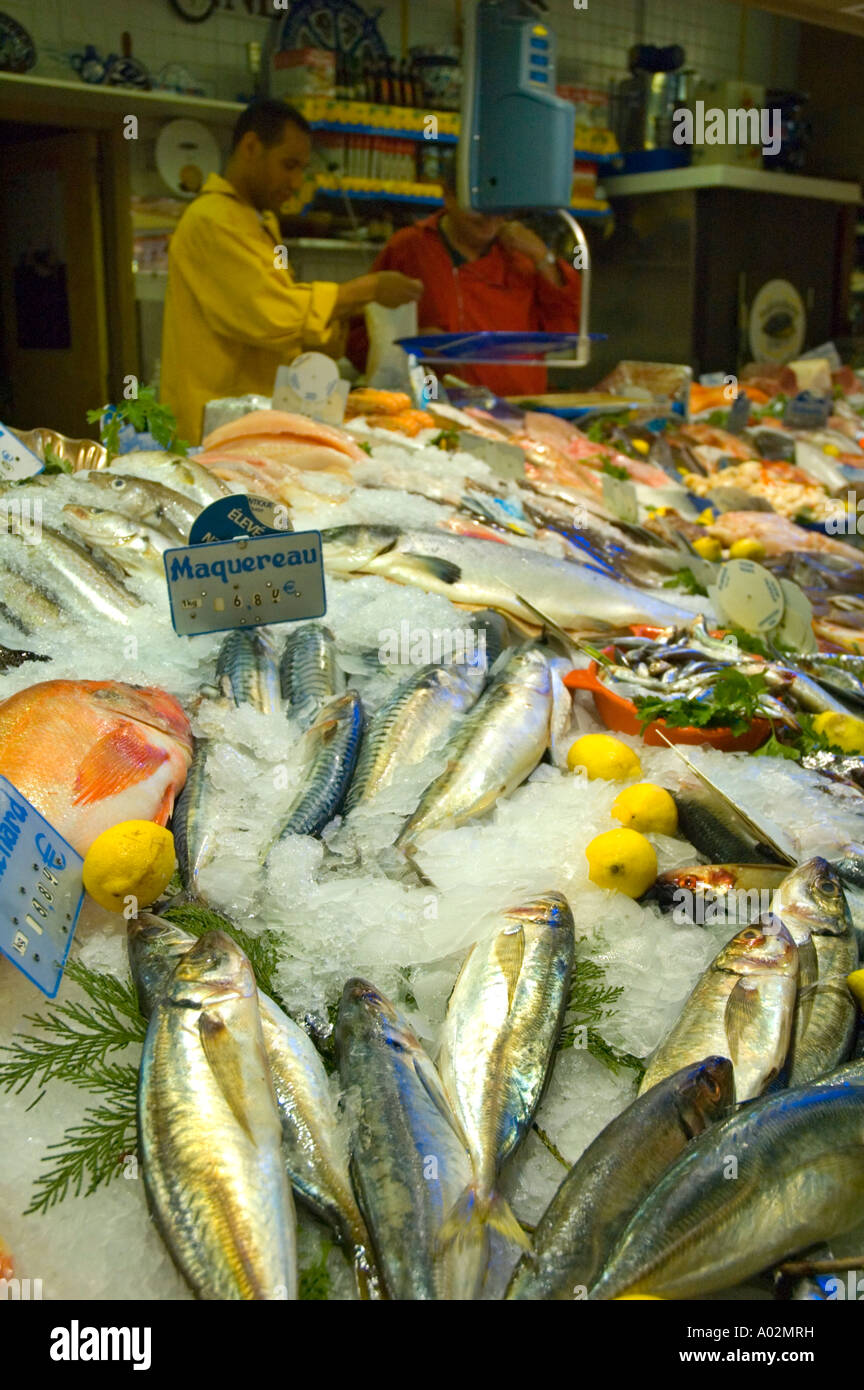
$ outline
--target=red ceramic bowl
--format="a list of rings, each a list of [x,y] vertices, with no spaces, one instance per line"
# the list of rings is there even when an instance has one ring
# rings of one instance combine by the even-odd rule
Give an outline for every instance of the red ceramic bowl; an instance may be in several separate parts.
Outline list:
[[[757,717],[743,734],[734,735],[729,728],[699,728],[694,726],[668,727],[663,719],[650,722],[641,733],[644,743],[653,746],[663,746],[664,742],[661,732],[669,742],[686,745],[707,745],[721,751],[753,751],[766,741],[771,731],[770,721]],[[608,729],[630,735],[640,735],[641,720],[632,701],[611,691],[597,677],[597,662],[592,662],[587,669],[570,671],[564,678],[564,685],[572,690],[587,690],[592,693],[598,714]]]

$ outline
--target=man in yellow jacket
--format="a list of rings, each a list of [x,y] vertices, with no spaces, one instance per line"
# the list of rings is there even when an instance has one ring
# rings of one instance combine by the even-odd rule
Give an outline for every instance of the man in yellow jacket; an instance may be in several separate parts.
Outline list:
[[[310,129],[302,115],[283,102],[268,100],[253,103],[240,117],[234,130],[232,150],[224,177],[210,174],[199,196],[184,213],[169,246],[169,273],[162,341],[161,394],[176,414],[178,436],[194,444],[201,441],[204,408],[208,400],[251,393],[271,395],[277,368],[304,351],[315,349],[338,356],[344,347],[348,319],[373,301],[391,307],[421,298],[423,283],[397,272],[385,271],[363,276],[341,285],[324,282],[298,284],[286,264],[276,215],[281,206],[301,185],[311,154]]]

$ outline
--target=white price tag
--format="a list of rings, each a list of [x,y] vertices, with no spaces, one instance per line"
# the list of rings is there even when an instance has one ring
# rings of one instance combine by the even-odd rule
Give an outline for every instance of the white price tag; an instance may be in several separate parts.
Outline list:
[[[486,463],[498,478],[506,481],[515,480],[525,480],[525,455],[521,447],[502,441],[490,440],[466,430],[459,430],[459,449],[471,453]]]
[[[36,475],[44,470],[44,463],[30,450],[8,429],[0,422],[0,481],[12,481]]]
[[[754,634],[772,632],[783,619],[785,608],[785,597],[779,581],[765,568],[750,560],[731,560],[722,565],[717,584],[709,588],[709,595],[715,605],[721,625],[736,626]]]
[[[324,423],[338,425],[343,423],[350,384],[339,377],[338,368],[332,359],[321,353],[310,352],[301,355],[289,365],[280,367],[277,371],[272,400],[272,409],[304,415]]]
[[[83,859],[17,789],[5,778],[0,776],[0,951],[49,998],[56,997],[83,898],[82,872]]]
[[[625,522],[634,523],[638,521],[638,500],[635,487],[631,482],[618,479],[604,472],[601,476],[604,503],[611,512]]]

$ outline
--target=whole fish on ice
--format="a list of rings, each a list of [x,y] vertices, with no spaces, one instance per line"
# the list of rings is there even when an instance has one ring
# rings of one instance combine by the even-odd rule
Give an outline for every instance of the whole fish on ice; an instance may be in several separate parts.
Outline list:
[[[325,571],[334,575],[374,574],[448,597],[452,602],[474,607],[491,607],[537,628],[538,612],[566,631],[597,632],[643,622],[664,626],[692,619],[692,613],[589,568],[516,546],[452,535],[442,531],[401,531],[394,527],[354,525],[322,530]]]
[[[138,1132],[145,1188],[153,1217],[177,1265],[199,1298],[215,1300],[272,1300],[296,1298],[296,1238],[293,1202],[281,1152],[281,1126],[262,1034],[255,977],[244,953],[225,933],[213,932],[202,937],[180,959],[163,994],[156,1000],[147,1031],[139,1075]]]
[[[104,830],[127,819],[147,819],[166,824],[179,791],[183,787],[193,748],[188,719],[176,699],[165,691],[110,681],[52,681],[39,683],[19,691],[0,704],[0,770],[80,854],[85,854],[93,840]]]

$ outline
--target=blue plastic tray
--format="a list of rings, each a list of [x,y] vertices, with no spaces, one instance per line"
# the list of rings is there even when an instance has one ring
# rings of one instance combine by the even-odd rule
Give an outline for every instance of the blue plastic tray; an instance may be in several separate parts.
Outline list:
[[[478,331],[480,332],[425,335],[402,338],[396,341],[404,350],[420,358],[437,358],[467,363],[476,362],[489,363],[519,361],[526,358],[535,359],[554,351],[577,350],[579,345],[579,334],[537,332],[533,333]],[[605,341],[605,334],[588,334],[590,341]]]

